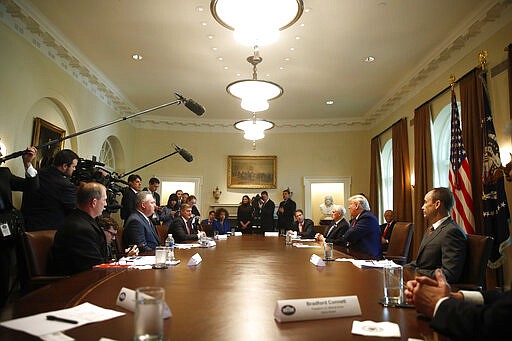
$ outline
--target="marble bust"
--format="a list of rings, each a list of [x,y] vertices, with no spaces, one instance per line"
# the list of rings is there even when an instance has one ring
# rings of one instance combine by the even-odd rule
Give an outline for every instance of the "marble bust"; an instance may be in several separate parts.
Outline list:
[[[332,219],[332,211],[334,207],[333,198],[331,195],[326,195],[324,199],[324,202],[320,204],[320,211],[322,215],[321,219],[325,220],[329,220]]]

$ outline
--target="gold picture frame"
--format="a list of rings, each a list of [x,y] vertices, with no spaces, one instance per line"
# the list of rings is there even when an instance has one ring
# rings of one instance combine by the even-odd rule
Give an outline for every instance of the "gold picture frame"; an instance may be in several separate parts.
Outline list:
[[[32,146],[39,146],[53,140],[61,139],[65,137],[65,130],[39,117],[35,117],[34,120],[32,140]],[[32,161],[33,165],[36,169],[41,169],[49,166],[55,154],[64,148],[64,141],[59,142],[46,147],[38,149],[36,156]]]
[[[276,188],[277,180],[277,156],[236,156],[230,155],[228,158],[227,181],[227,188],[261,189],[272,188]]]

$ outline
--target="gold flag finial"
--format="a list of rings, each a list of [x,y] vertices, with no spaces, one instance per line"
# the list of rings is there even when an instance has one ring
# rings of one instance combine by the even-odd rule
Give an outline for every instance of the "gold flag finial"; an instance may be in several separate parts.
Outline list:
[[[451,76],[450,74],[449,83],[452,89],[454,88],[456,79],[454,75],[452,74]]]
[[[487,63],[487,60],[488,52],[484,50],[483,50],[479,52],[479,62],[481,66],[482,71],[484,71]]]

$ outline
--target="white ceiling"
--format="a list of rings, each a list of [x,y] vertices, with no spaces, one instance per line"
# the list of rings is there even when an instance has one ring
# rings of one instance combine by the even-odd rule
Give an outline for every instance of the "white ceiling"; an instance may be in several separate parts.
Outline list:
[[[474,46],[487,27],[503,19],[504,10],[510,11],[509,0],[303,0],[307,10],[295,25],[281,32],[278,42],[260,49],[263,61],[258,67],[258,78],[276,82],[284,88],[283,96],[270,102],[270,109],[257,115],[276,122],[277,127],[303,123],[305,127],[320,122],[345,128],[350,127],[369,128],[392,108],[415,93],[417,84],[454,64],[459,53]],[[250,117],[250,113],[240,108],[240,102],[225,91],[227,83],[244,78],[251,78],[252,68],[245,58],[253,53],[250,48],[236,43],[232,33],[216,22],[210,13],[208,0],[15,0],[46,31],[87,69],[84,73],[113,89],[123,105],[128,103],[133,112],[173,100],[175,90],[207,107],[201,122],[232,122]],[[182,108],[169,107],[154,113],[162,120],[197,120],[196,116]],[[144,58],[138,62],[130,57],[139,52]],[[363,60],[370,55],[375,57],[375,62],[367,63]],[[329,99],[335,100],[334,106],[324,104]]]

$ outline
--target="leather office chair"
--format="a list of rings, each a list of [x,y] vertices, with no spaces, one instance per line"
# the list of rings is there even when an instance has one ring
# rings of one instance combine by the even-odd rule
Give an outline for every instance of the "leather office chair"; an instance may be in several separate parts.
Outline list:
[[[22,275],[22,292],[25,293],[69,276],[54,276],[48,275],[48,265],[50,258],[51,250],[56,230],[42,230],[40,231],[24,232],[22,236],[22,242],[25,260],[26,273]]]
[[[318,233],[323,234],[324,236],[327,231],[327,229],[331,226],[329,225],[316,225],[314,226],[315,234]]]
[[[213,225],[209,224],[201,224],[200,226],[202,231],[204,231],[208,237],[213,237]]]
[[[169,228],[167,225],[163,224],[162,225],[158,224],[159,225],[155,225],[159,239],[160,245],[164,245],[165,243],[165,241],[169,232]]]
[[[489,259],[493,243],[493,238],[489,236],[469,234],[467,236],[467,252],[466,259],[460,281],[452,286],[458,289],[467,289],[480,290],[485,289],[485,277],[488,260]]]
[[[403,264],[407,263],[408,259],[409,251],[412,239],[413,234],[413,230],[414,224],[407,222],[396,222],[393,229],[391,236],[386,254],[385,253],[384,258],[392,260],[398,264]]]
[[[122,225],[118,227],[115,241],[116,251],[116,255],[118,259],[124,256],[123,236],[124,226],[123,227]]]

